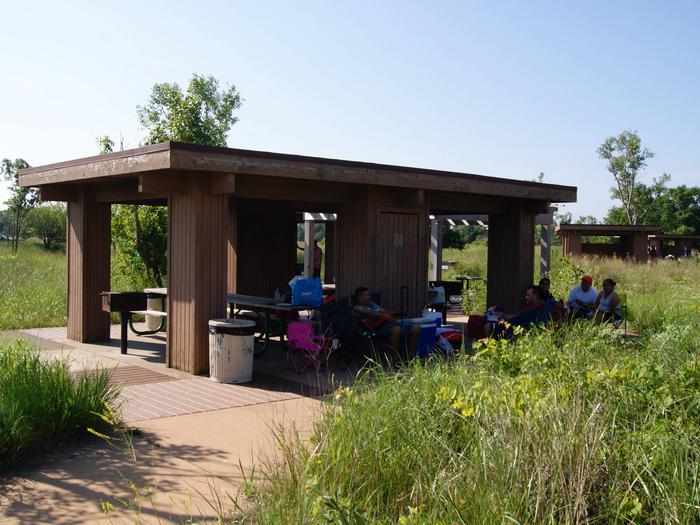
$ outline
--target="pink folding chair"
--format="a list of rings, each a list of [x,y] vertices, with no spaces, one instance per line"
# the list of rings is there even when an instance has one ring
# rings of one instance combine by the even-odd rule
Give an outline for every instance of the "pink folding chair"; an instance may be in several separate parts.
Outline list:
[[[302,373],[312,364],[318,371],[323,360],[329,353],[331,346],[331,341],[328,337],[313,334],[313,324],[310,322],[290,322],[287,326],[287,340],[288,358],[292,366],[298,374]]]

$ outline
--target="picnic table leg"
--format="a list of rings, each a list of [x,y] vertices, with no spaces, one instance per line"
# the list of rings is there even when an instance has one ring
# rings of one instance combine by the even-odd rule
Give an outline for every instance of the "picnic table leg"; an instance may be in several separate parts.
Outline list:
[[[127,354],[128,325],[131,317],[131,312],[120,312],[121,325],[121,329],[120,346],[121,354]]]
[[[270,311],[266,309],[265,312],[265,320],[264,333],[265,331],[264,340],[263,351],[266,351],[268,348],[270,340]]]

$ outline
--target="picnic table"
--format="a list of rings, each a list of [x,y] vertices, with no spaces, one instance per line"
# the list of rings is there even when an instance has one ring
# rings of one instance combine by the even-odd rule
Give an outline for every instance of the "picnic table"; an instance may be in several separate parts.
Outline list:
[[[459,276],[456,276],[453,278],[461,282],[466,283],[465,291],[470,289],[470,284],[472,281],[477,282],[475,281],[483,280],[482,278],[478,276],[460,275]]]
[[[279,332],[281,343],[286,335],[287,318],[286,320],[284,313],[296,313],[310,309],[310,306],[305,306],[293,305],[290,303],[279,302],[271,298],[239,294],[227,294],[227,301],[229,308],[229,318],[234,318],[241,317],[241,312],[252,313],[262,324],[259,339],[263,344],[262,349],[255,355],[260,355],[266,351],[269,346],[272,329],[271,317],[274,313],[278,315],[280,328]]]

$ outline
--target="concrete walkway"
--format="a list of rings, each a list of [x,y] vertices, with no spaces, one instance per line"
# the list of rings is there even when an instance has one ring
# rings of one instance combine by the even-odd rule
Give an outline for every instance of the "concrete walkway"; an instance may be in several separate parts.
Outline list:
[[[112,448],[98,441],[53,456],[20,472],[0,492],[0,524],[51,524],[55,525],[93,523],[167,523],[216,522],[221,501],[224,515],[232,510],[231,498],[235,498],[243,480],[241,466],[248,476],[255,466],[264,461],[274,461],[278,451],[274,434],[280,430],[288,432],[295,428],[303,437],[309,434],[313,420],[320,410],[321,401],[306,396],[290,400],[149,420],[137,424],[144,432],[143,436],[134,438],[135,462],[119,448]],[[105,503],[113,509],[105,516],[102,507]]]
[[[319,397],[339,383],[351,380],[353,374],[331,371],[298,375],[288,370],[283,353],[269,350],[265,358],[257,361],[253,383],[237,385],[221,384],[164,367],[165,343],[163,335],[143,337],[130,334],[128,355],[120,355],[118,348],[118,327],[113,327],[112,341],[99,344],[83,344],[66,339],[65,328],[34,329],[1,334],[5,338],[25,338],[36,344],[48,359],[66,358],[75,376],[92,373],[100,367],[113,370],[112,380],[123,387],[119,401],[123,420],[143,432],[132,439],[135,459],[125,453],[125,445],[113,446],[97,438],[29,464],[12,478],[0,481],[0,524],[167,523],[216,522],[217,515],[232,512],[231,498],[235,498],[246,475],[263,461],[274,461],[278,448],[275,438],[277,432],[299,431],[302,436],[308,434],[322,403]]]

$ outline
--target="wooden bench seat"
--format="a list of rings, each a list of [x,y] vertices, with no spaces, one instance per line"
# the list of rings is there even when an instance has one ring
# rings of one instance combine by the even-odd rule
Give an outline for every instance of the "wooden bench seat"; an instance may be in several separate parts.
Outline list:
[[[167,318],[167,312],[160,311],[156,310],[138,310],[130,312],[133,314],[150,315],[163,318]]]

